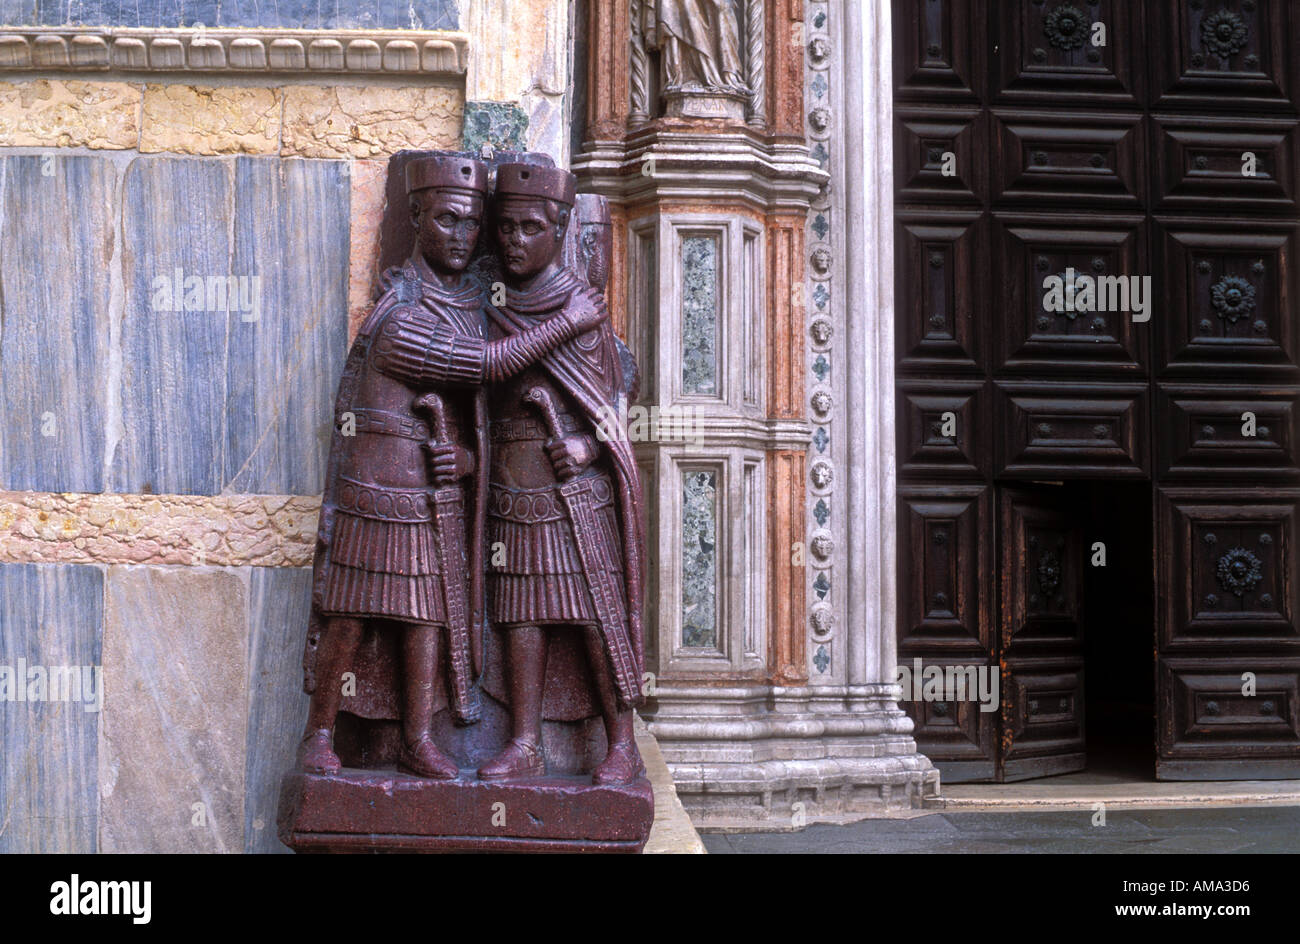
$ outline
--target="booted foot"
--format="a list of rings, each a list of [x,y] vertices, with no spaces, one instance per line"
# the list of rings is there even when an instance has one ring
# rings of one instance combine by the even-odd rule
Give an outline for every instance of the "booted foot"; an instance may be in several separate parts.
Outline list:
[[[592,771],[592,783],[599,785],[618,785],[631,783],[645,773],[645,769],[634,741],[630,740],[611,745],[604,760]]]
[[[298,762],[301,769],[309,773],[334,774],[341,770],[341,761],[332,749],[331,740],[331,731],[327,729],[320,729],[308,733],[303,739],[298,749]]]
[[[492,760],[478,770],[479,779],[490,781],[545,776],[545,765],[540,746],[526,740],[514,739]]]
[[[453,780],[459,775],[459,767],[452,759],[448,757],[434,744],[430,735],[424,734],[412,745],[403,747],[398,763],[399,769],[432,779],[441,780]]]

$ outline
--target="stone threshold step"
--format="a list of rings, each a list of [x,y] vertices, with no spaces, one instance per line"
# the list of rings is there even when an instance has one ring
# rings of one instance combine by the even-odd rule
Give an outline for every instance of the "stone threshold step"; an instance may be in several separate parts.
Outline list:
[[[941,787],[940,796],[925,798],[923,809],[930,811],[1057,811],[1090,809],[1103,802],[1109,809],[1177,809],[1234,806],[1300,806],[1300,780],[1185,782],[1136,781],[1098,784],[1027,782],[1005,784],[960,784]]]

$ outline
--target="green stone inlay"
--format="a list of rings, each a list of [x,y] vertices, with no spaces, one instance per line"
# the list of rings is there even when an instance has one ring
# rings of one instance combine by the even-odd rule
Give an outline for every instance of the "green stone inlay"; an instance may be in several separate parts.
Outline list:
[[[718,240],[710,236],[686,237],[682,243],[683,296],[682,307],[683,359],[682,376],[684,393],[714,395],[718,393],[716,347],[719,298],[718,271]]]
[[[682,643],[683,647],[718,649],[717,580],[717,472],[694,470],[683,472],[683,546],[681,603],[682,621]]]
[[[526,134],[528,126],[528,116],[520,106],[514,103],[479,101],[466,101],[463,112],[462,149],[474,153],[480,153],[485,144],[496,150],[522,151],[526,149]]]

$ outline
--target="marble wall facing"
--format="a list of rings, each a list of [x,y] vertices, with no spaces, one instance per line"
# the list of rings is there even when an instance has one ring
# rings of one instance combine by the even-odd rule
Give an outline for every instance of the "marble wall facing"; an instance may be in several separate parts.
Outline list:
[[[525,148],[548,151],[567,165],[573,44],[570,0],[434,0],[259,4],[204,0],[0,0],[0,562],[0,746],[12,762],[0,766],[0,851],[285,852],[275,835],[276,798],[306,716],[300,661],[310,595],[310,569],[335,393],[350,341],[372,298],[389,156],[403,149]],[[83,667],[96,705],[48,698],[38,687]],[[282,26],[313,31],[284,40]]]
[[[59,0],[0,0],[0,23],[7,25],[57,26],[65,25],[178,28],[205,25],[209,27],[255,27],[316,29],[456,29],[458,16],[456,0],[282,0],[269,4],[246,0]]]

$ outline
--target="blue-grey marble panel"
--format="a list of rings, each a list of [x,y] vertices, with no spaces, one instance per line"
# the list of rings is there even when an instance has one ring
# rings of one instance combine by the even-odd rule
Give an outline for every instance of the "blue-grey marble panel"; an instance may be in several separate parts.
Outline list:
[[[0,392],[4,421],[0,426],[0,489],[101,492],[104,484],[105,415],[116,193],[119,172],[107,157],[50,155],[0,158]]]
[[[240,158],[236,163],[234,202],[235,236],[232,271],[238,273],[239,311],[231,316],[227,370],[228,423],[223,482],[225,490],[244,493],[313,494],[322,491],[336,388],[347,350],[347,304],[350,214],[350,185],[345,162],[270,158]]]
[[[4,759],[0,767],[0,853],[88,853],[97,852],[98,730],[104,691],[101,654],[104,595],[103,574],[94,566],[68,565],[0,564],[0,740]]]
[[[276,817],[280,779],[295,763],[295,752],[306,722],[308,699],[302,689],[302,655],[310,606],[311,568],[252,568],[250,575],[249,697],[245,785],[245,853],[289,853],[276,836]]]
[[[259,27],[325,29],[457,29],[458,22],[456,0],[0,0],[0,21],[7,25],[164,27],[175,28],[204,24],[209,27]]]
[[[227,347],[232,318],[221,295],[232,270],[230,237],[234,163],[225,159],[141,157],[132,162],[126,174],[123,216],[125,302],[121,328],[123,433],[109,472],[110,491],[217,495],[224,483],[224,445],[226,434]]]

